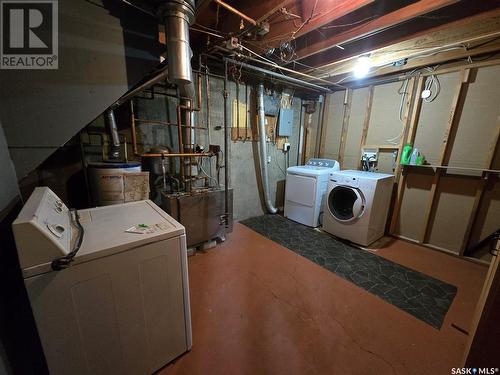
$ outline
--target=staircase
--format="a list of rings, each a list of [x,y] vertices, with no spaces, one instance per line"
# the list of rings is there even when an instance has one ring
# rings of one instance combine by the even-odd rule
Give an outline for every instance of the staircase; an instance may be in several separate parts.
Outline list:
[[[142,79],[159,64],[158,20],[116,0],[80,0],[76,1],[59,1],[59,45],[59,70],[0,70],[0,121],[3,126],[9,149],[19,180],[35,168],[56,150]]]

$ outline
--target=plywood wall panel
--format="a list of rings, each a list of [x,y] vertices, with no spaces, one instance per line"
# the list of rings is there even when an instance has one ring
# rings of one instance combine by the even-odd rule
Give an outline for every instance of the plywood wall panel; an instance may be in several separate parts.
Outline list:
[[[369,88],[365,87],[359,89],[353,90],[352,103],[350,113],[350,118],[347,131],[346,144],[342,169],[358,169],[360,161],[360,150],[362,133],[366,112]]]
[[[430,197],[430,191],[434,174],[430,170],[426,173],[413,173],[409,172],[405,181],[405,189],[401,206],[399,219],[395,229],[395,233],[400,235],[409,239],[418,240],[424,230],[425,204]]]
[[[325,117],[324,121],[325,133],[324,132],[325,139],[323,157],[338,160],[341,136],[343,118],[344,108],[344,101],[345,91],[338,91],[327,95],[326,98],[328,111],[325,111]]]
[[[476,190],[480,181],[479,179],[467,178],[456,176],[442,176],[437,187],[435,212],[431,217],[429,238],[428,242],[433,245],[452,251],[458,254],[462,245],[469,218],[472,212]]]
[[[441,88],[439,95],[431,102],[422,101],[421,111],[419,118],[414,146],[416,146],[430,164],[439,165],[440,163],[439,159],[444,137],[452,100],[459,78],[459,72],[444,74],[437,76],[439,80]]]
[[[399,116],[399,108],[402,97],[401,93],[405,85],[403,81],[374,86],[374,90],[373,99],[366,143],[368,145],[377,145],[398,144],[403,132],[404,125]],[[403,117],[407,106],[403,106],[401,117]]]
[[[489,158],[495,146],[498,132],[500,109],[500,66],[493,66],[479,69],[476,74],[472,75],[459,123],[457,132],[451,153],[449,165],[476,168],[489,168]]]

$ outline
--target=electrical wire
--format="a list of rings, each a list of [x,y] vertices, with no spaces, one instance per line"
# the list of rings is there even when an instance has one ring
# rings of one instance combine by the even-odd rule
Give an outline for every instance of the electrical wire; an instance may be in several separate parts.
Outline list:
[[[220,187],[217,179],[208,174],[205,170],[203,166],[203,158],[201,157],[199,158],[199,162],[198,164],[199,168],[203,174],[211,180],[215,181],[215,185],[218,189]],[[199,174],[199,171],[198,172]]]
[[[435,100],[439,94],[441,89],[441,86],[438,78],[436,74],[431,74],[431,76],[426,79],[425,85],[424,89],[430,91],[431,95],[428,97],[422,99],[426,102],[429,103]],[[437,66],[431,68],[427,66],[426,70],[432,73],[439,67]],[[433,89],[434,86],[434,91]]]
[[[80,248],[83,241],[84,235],[84,229],[80,222],[77,210],[75,209],[70,209],[69,212],[71,216],[72,220],[72,224],[76,227],[78,231],[77,238],[70,252],[64,256],[56,258],[51,262],[51,268],[56,271],[62,270],[70,266],[70,264],[74,259]]]

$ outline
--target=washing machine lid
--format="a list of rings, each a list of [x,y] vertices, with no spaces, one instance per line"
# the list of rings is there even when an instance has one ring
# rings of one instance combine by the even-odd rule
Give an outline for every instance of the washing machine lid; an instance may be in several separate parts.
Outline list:
[[[183,226],[167,214],[163,210],[150,200],[100,207],[78,211],[81,223],[85,231],[83,242],[76,258],[81,261],[108,255],[140,246],[149,243],[163,240],[184,234],[185,230]]]
[[[354,221],[361,217],[365,210],[365,199],[363,194],[359,189],[352,187],[340,185],[335,185],[329,192],[327,200],[328,209],[333,218],[341,222],[349,222]]]

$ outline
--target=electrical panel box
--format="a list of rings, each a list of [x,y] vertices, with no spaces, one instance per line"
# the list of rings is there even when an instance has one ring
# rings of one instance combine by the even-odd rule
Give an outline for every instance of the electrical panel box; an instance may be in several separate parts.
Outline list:
[[[280,111],[279,115],[278,130],[277,135],[283,137],[288,137],[292,136],[293,122],[293,113],[292,109],[287,109],[281,108]]]

